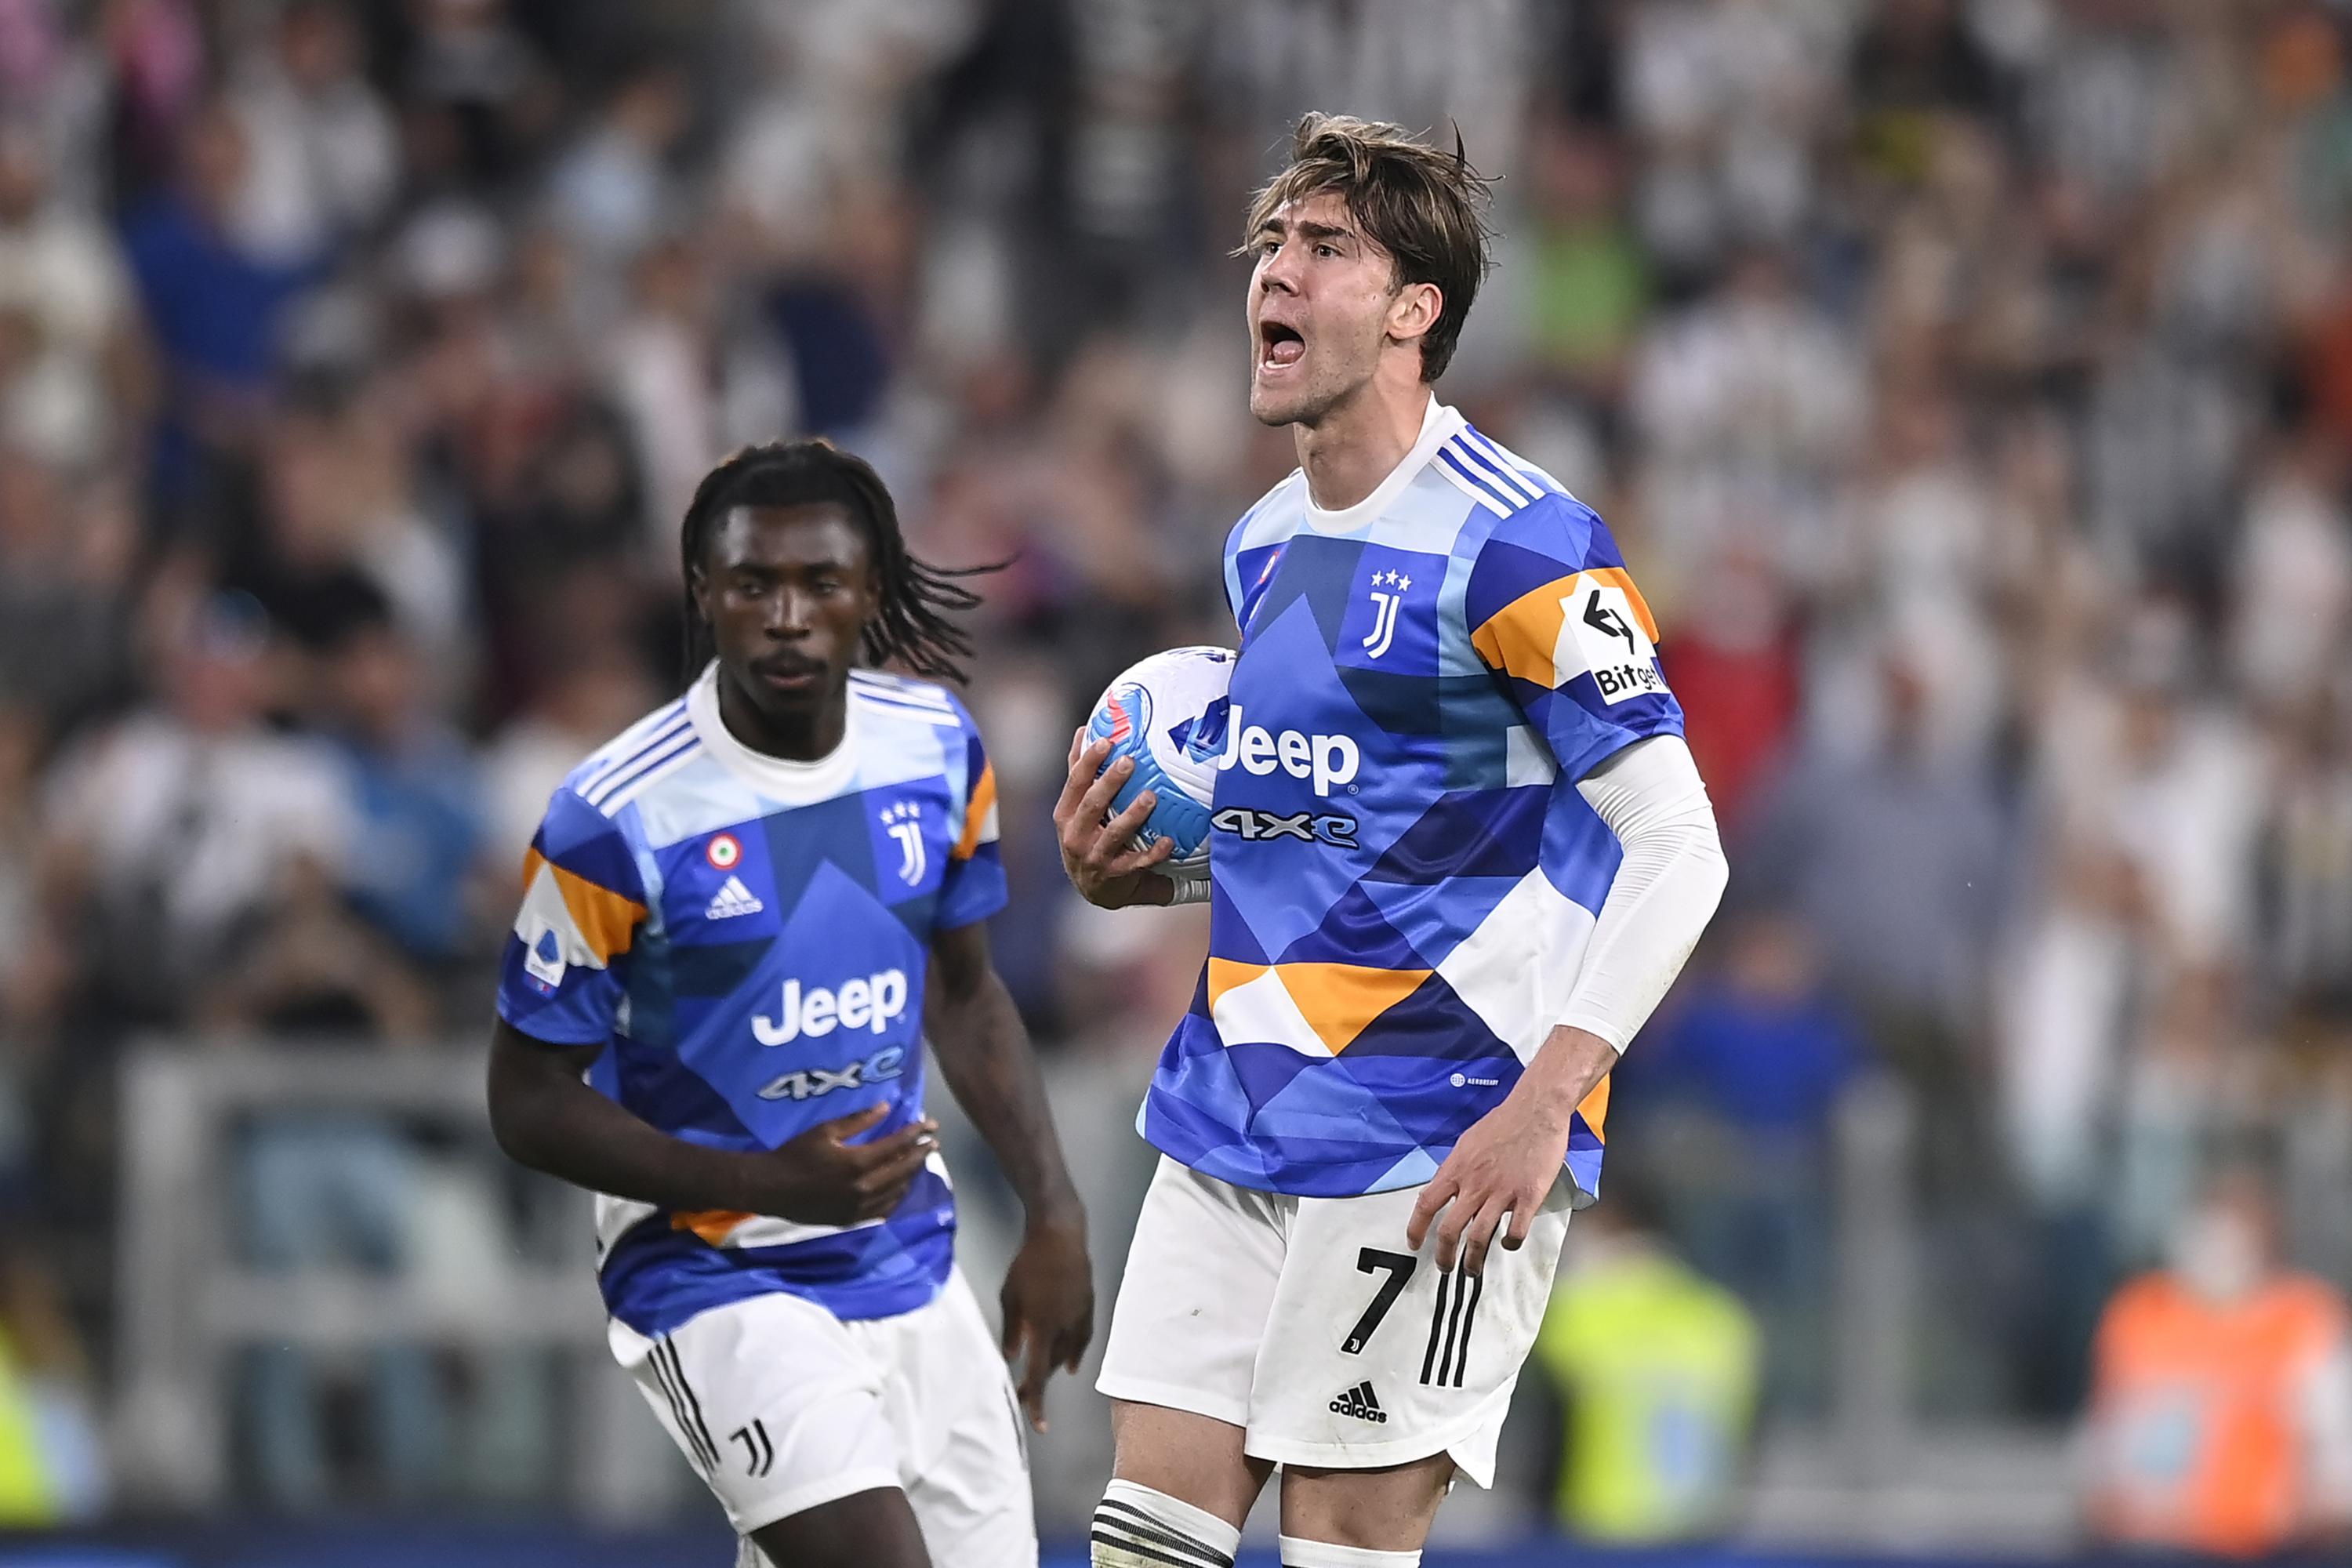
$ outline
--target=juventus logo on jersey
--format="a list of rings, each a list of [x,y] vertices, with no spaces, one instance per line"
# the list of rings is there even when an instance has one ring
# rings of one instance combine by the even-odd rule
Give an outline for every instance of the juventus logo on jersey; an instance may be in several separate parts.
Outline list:
[[[919,819],[920,806],[916,801],[901,801],[883,810],[878,819],[900,848],[902,858],[898,870],[899,878],[910,887],[920,883],[926,868],[926,853]]]
[[[1391,570],[1374,573],[1371,577],[1370,597],[1376,608],[1373,629],[1360,642],[1370,658],[1378,659],[1389,649],[1393,638],[1398,612],[1403,595],[1411,586],[1411,578],[1399,572]],[[1383,585],[1391,592],[1381,592]]]

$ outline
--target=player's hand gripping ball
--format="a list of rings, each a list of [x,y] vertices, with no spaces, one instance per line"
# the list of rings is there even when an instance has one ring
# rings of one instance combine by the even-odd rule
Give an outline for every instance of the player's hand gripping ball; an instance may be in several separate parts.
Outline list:
[[[1225,747],[1229,682],[1235,654],[1215,647],[1185,647],[1150,656],[1117,677],[1098,700],[1087,727],[1087,742],[1108,738],[1113,747],[1105,767],[1123,755],[1132,759],[1135,768],[1113,799],[1113,816],[1147,789],[1156,792],[1156,804],[1136,837],[1137,847],[1148,848],[1163,837],[1174,840],[1174,852],[1159,868],[1181,883],[1208,877],[1212,805],[1218,758]]]

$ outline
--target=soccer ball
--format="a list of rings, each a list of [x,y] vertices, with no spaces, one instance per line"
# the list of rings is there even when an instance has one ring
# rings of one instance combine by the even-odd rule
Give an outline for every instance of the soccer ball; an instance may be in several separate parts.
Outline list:
[[[1225,648],[1202,646],[1174,648],[1145,658],[1119,675],[1099,697],[1087,727],[1088,742],[1108,738],[1114,743],[1106,766],[1122,755],[1133,759],[1134,770],[1114,798],[1112,814],[1125,808],[1146,788],[1157,792],[1154,808],[1136,836],[1138,847],[1149,847],[1163,837],[1175,841],[1175,851],[1160,868],[1181,881],[1207,877],[1211,817],[1217,757],[1224,750],[1228,687],[1235,654]]]

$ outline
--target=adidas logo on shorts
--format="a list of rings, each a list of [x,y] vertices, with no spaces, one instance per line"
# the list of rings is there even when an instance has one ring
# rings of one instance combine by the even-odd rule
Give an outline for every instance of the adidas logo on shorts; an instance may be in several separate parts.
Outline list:
[[[1389,1418],[1388,1414],[1381,1407],[1370,1382],[1367,1380],[1345,1391],[1329,1401],[1328,1407],[1332,1412],[1377,1424],[1385,1424]]]
[[[705,909],[705,919],[713,921],[747,915],[759,912],[764,908],[763,904],[737,876],[730,875]]]

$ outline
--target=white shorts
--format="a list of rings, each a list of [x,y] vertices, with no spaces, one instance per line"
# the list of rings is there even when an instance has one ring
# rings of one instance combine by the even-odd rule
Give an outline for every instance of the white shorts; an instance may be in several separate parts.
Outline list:
[[[767,1563],[747,1537],[770,1523],[858,1492],[893,1487],[905,1491],[938,1568],[1034,1568],[1038,1556],[1023,1421],[1009,1373],[972,1293],[958,1270],[929,1306],[889,1319],[845,1321],[798,1296],[773,1293],[705,1311],[666,1335],[650,1340],[616,1321],[609,1326],[610,1345],[669,1434],[720,1501],[743,1542],[738,1563],[751,1568]]]
[[[1521,1249],[1490,1248],[1480,1278],[1436,1268],[1433,1233],[1416,1255],[1406,1250],[1405,1233],[1419,1188],[1348,1198],[1302,1198],[1242,1189],[1162,1158],[1144,1202],[1118,1299],[1097,1388],[1111,1398],[1186,1410],[1244,1427],[1247,1454],[1278,1463],[1333,1468],[1381,1468],[1446,1452],[1476,1485],[1491,1486],[1496,1441],[1517,1379],[1544,1316],[1570,1218],[1570,1185],[1563,1177],[1545,1201]]]

